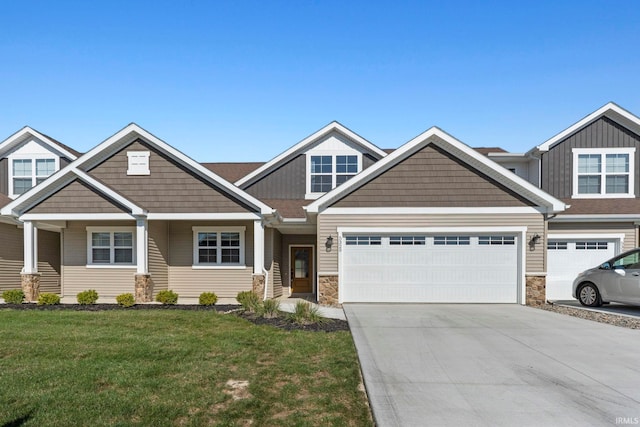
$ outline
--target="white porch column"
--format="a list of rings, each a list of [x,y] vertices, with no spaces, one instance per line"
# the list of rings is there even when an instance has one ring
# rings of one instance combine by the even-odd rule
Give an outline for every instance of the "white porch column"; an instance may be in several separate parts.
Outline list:
[[[32,274],[37,273],[38,257],[37,228],[32,221],[25,221],[24,224],[23,236],[24,240],[24,265],[22,273],[27,274]]]
[[[259,275],[263,275],[264,261],[264,229],[261,220],[254,220],[254,269],[253,274]]]
[[[148,230],[146,217],[138,217],[136,220],[136,250],[137,274],[148,274]]]

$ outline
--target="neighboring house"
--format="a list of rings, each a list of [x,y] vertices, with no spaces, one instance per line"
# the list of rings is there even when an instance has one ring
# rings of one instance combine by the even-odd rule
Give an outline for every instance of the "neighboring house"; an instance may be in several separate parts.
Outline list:
[[[43,181],[60,169],[78,157],[79,153],[54,139],[29,127],[25,127],[0,143],[0,207],[7,205],[22,194]],[[15,218],[4,216],[0,218],[0,234],[2,241],[0,248],[0,290],[13,289],[20,286],[24,255],[22,223]],[[38,270],[41,274],[40,290],[60,293],[59,234],[43,226],[38,237],[41,243],[37,256]]]
[[[613,103],[609,103],[528,152],[538,160],[540,173],[539,187],[567,203],[569,209],[548,219],[547,252],[547,300],[571,299],[571,284],[579,272],[599,264],[618,253],[638,246],[638,222],[640,218],[640,186],[638,169],[640,165],[640,118]]]

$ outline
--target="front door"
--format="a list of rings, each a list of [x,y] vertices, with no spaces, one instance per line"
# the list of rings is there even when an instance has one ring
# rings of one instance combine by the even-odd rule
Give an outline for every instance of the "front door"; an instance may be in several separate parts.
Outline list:
[[[291,247],[291,293],[313,293],[313,251],[311,247]]]

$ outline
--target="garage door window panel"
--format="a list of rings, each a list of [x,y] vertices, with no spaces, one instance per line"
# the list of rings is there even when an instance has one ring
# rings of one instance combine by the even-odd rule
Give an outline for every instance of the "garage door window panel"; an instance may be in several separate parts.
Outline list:
[[[567,250],[568,246],[568,242],[558,241],[548,241],[547,245],[547,249],[550,250]]]
[[[456,246],[463,245],[470,245],[470,236],[434,236],[434,245],[440,246],[443,245],[452,245]]]
[[[501,245],[515,245],[515,236],[480,236],[478,241],[479,245],[488,245],[492,246]]]
[[[608,248],[608,242],[604,241],[579,241],[577,242],[576,243],[576,250],[607,250]]]

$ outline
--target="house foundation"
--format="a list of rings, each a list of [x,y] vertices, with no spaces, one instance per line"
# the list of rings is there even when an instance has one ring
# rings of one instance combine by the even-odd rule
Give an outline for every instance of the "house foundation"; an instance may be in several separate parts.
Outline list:
[[[537,306],[542,305],[546,303],[546,277],[542,276],[526,276],[526,305]]]
[[[41,275],[38,273],[22,273],[21,276],[21,288],[24,293],[26,302],[33,302],[37,301],[40,293],[40,281]]]
[[[320,276],[318,282],[318,301],[320,305],[330,306],[335,307],[340,307],[341,305],[339,302],[338,287],[339,281],[337,275],[330,275],[328,276]]]
[[[153,285],[150,274],[135,274],[135,302],[138,303],[153,302]]]

